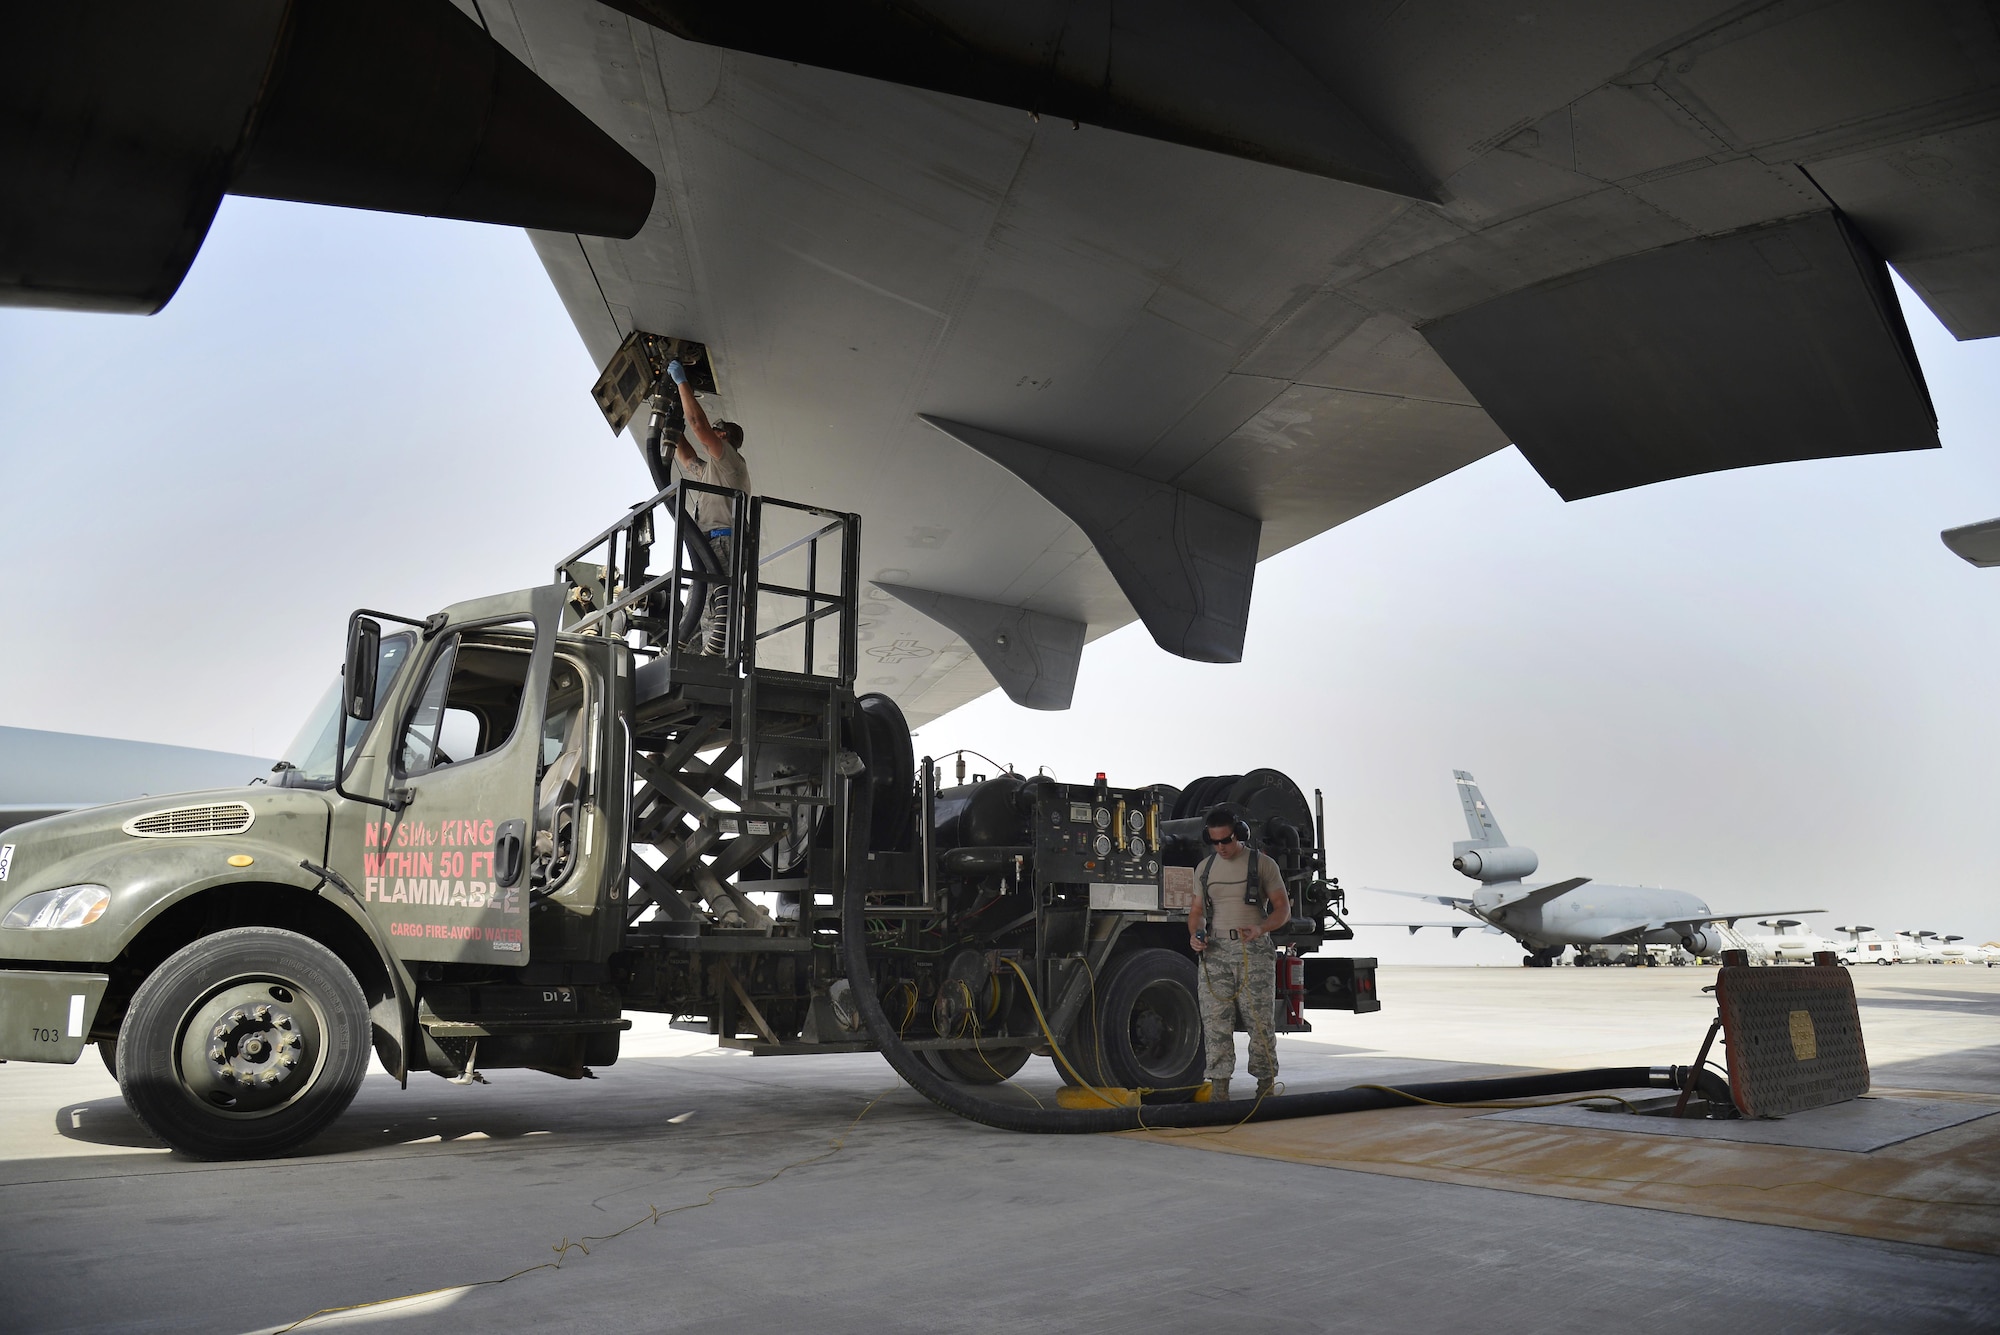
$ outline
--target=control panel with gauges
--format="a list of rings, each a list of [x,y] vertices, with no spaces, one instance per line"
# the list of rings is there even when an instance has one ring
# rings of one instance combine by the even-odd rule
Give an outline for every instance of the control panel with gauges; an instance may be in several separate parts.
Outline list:
[[[1033,820],[1036,875],[1040,883],[1090,884],[1094,907],[1157,908],[1161,869],[1158,845],[1160,804],[1154,789],[1109,789],[1101,779],[1094,785],[1038,784]]]

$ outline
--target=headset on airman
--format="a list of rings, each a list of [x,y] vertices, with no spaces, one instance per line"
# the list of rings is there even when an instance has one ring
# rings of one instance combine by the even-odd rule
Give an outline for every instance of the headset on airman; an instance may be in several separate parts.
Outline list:
[[[1210,812],[1205,820],[1203,832],[1203,843],[1213,847],[1216,842],[1208,833],[1210,829],[1223,825],[1229,825],[1236,840],[1247,848],[1249,844],[1250,832],[1247,822],[1238,814],[1224,807],[1217,807]]]

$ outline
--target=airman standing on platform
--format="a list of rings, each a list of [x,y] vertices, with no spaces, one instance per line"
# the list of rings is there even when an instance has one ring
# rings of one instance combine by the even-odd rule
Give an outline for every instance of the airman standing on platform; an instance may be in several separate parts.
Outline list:
[[[684,475],[692,481],[734,489],[748,495],[751,489],[750,473],[742,457],[745,436],[740,425],[729,421],[710,422],[679,360],[669,361],[666,372],[677,386],[687,425],[676,452],[676,459]],[[732,507],[725,497],[701,492],[695,504],[696,520],[722,570],[728,571],[736,539]],[[730,593],[725,583],[711,584],[696,646],[701,654],[720,655],[726,651]]]

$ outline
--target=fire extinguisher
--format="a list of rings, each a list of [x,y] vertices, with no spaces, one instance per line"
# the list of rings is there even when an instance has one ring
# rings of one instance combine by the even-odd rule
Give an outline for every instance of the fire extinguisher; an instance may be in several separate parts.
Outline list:
[[[1303,957],[1290,953],[1280,953],[1276,958],[1276,982],[1278,995],[1285,1004],[1285,1022],[1288,1027],[1304,1027],[1305,970]]]

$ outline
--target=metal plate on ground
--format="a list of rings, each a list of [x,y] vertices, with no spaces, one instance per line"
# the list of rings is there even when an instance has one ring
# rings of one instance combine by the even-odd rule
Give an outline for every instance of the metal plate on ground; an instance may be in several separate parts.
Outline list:
[[[1511,1110],[1486,1116],[1480,1121],[1548,1125],[1581,1129],[1866,1153],[1943,1129],[2000,1113],[2000,1104],[1967,1101],[1864,1097],[1803,1112],[1782,1120],[1746,1119],[1731,1121],[1684,1120],[1598,1111],[1581,1105]],[[1655,1090],[1619,1092],[1635,1100],[1657,1094]]]
[[[1870,1077],[1852,981],[1846,969],[1831,965],[1791,968],[1731,965],[1718,970],[1716,995],[1723,1022],[1733,1102],[1745,1117],[1779,1117],[1855,1098],[1869,1090]]]

